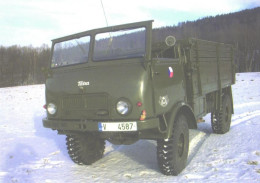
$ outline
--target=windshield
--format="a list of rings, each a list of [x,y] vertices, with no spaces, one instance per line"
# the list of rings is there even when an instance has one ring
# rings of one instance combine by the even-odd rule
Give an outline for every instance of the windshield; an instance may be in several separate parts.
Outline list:
[[[95,36],[95,44],[94,48],[93,61],[109,60],[120,59],[129,58],[144,57],[145,55],[145,44],[146,46],[145,39],[145,28],[138,28],[134,29],[130,29],[117,31],[112,32],[100,33]]]
[[[84,63],[88,61],[89,47],[90,40],[90,36],[87,36],[76,39],[74,39],[58,43],[55,44],[54,47],[52,58],[52,62],[51,67],[58,67],[76,64],[80,63]]]

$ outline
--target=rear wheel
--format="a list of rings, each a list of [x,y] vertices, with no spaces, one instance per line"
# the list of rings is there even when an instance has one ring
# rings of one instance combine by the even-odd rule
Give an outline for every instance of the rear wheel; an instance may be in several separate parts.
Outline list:
[[[221,111],[216,111],[211,113],[211,123],[213,132],[217,134],[223,134],[229,131],[230,129],[231,120],[232,112],[232,103],[231,99],[229,95],[224,95],[222,102],[222,106],[220,110]]]
[[[75,163],[82,165],[89,165],[93,163],[102,158],[102,157],[104,153],[105,146],[105,142],[104,140],[99,138],[99,137],[92,134],[85,134],[81,133],[83,134],[71,135],[67,135],[66,139],[67,143],[66,143],[69,156]]]
[[[166,175],[177,175],[185,168],[187,161],[188,152],[189,146],[189,131],[188,127],[187,118],[183,115],[179,115],[176,120],[174,125],[172,138],[168,139],[161,139],[157,141],[157,157],[158,165],[162,173]]]

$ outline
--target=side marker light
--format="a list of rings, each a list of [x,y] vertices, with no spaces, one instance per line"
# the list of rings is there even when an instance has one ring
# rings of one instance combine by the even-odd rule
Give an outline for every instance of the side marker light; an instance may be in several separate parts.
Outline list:
[[[141,121],[146,119],[146,110],[143,110],[141,113],[140,119]]]

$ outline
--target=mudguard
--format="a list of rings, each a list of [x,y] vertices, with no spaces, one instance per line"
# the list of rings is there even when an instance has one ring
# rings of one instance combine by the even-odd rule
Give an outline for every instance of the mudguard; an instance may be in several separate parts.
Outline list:
[[[185,115],[187,118],[189,129],[197,129],[197,126],[196,119],[193,112],[192,108],[189,105],[182,101],[183,102],[179,102],[174,106],[173,107],[170,113],[171,114],[168,114],[167,118],[166,118],[168,126],[167,129],[165,136],[165,139],[169,139],[172,135],[173,128],[175,121],[176,117],[181,113]]]

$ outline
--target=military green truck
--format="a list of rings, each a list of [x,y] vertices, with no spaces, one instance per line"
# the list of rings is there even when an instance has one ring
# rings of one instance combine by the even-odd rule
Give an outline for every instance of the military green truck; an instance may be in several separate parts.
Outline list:
[[[102,28],[83,32],[53,40],[52,49],[52,54],[46,80],[46,104],[47,116],[43,121],[44,127],[57,130],[59,134],[65,134],[68,153],[74,163],[89,165],[102,158],[105,147],[105,140],[115,144],[132,144],[141,139],[148,139],[157,141],[157,156],[158,166],[161,172],[166,175],[177,175],[186,167],[189,145],[189,129],[197,129],[197,124],[207,113],[211,113],[211,121],[213,133],[223,134],[229,131],[233,109],[233,102],[231,85],[235,83],[235,73],[233,49],[231,45],[190,38],[185,40],[176,40],[174,36],[168,35],[164,37],[155,32],[152,28],[152,21],[139,22]]]

